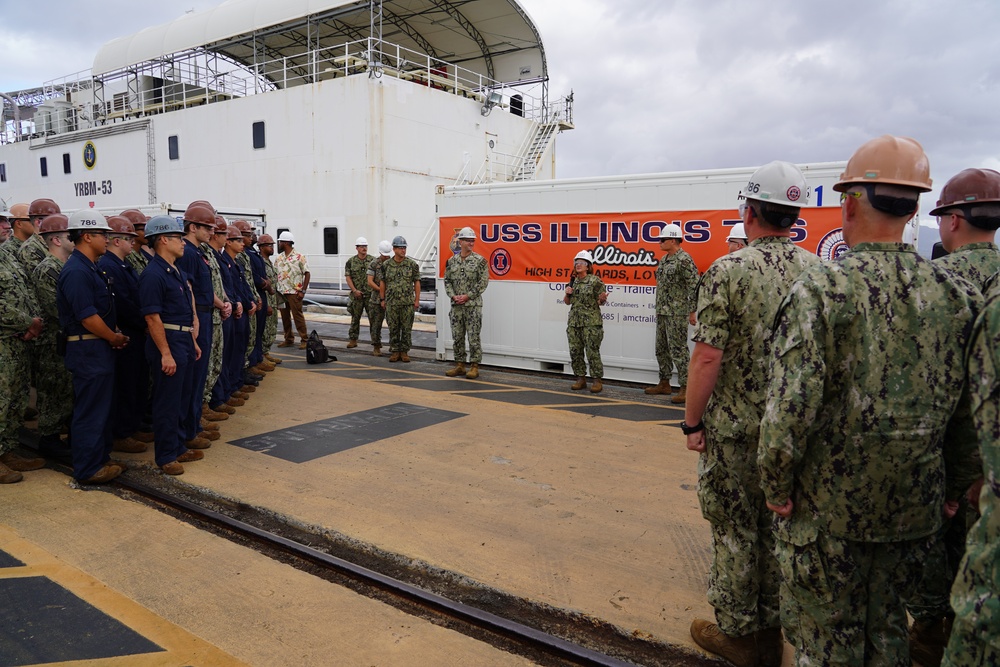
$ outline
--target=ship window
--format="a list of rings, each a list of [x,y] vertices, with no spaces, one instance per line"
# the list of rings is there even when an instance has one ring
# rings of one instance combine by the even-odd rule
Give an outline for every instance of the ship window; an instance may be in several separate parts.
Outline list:
[[[6,167],[5,163],[0,163],[0,182],[7,182]]]
[[[172,135],[168,137],[168,151],[170,160],[179,160],[178,135]]]
[[[265,148],[265,125],[264,121],[258,121],[253,123],[253,147],[256,149]]]
[[[323,229],[324,247],[324,254],[333,255],[339,254],[338,229],[335,227],[327,227]]]
[[[65,174],[71,174],[71,161],[69,153],[64,153],[62,157],[63,157],[63,168]]]
[[[48,173],[47,158],[42,156],[40,159],[40,171],[42,177],[47,177]]]

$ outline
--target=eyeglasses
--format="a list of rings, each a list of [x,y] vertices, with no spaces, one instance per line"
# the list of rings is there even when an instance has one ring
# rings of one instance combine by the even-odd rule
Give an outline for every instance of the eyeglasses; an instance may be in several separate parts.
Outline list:
[[[848,197],[853,197],[857,199],[861,199],[864,193],[861,191],[852,191],[848,192],[842,192],[840,195],[840,203],[842,204],[846,202]]]

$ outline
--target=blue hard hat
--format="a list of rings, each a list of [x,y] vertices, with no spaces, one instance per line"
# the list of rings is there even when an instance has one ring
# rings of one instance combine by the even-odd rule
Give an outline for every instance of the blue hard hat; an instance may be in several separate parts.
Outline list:
[[[407,243],[406,239],[402,236],[395,236],[392,242],[392,247],[400,247],[405,248],[407,247]]]
[[[146,238],[152,238],[158,235],[169,233],[184,234],[183,222],[179,219],[170,216],[162,215],[158,215],[149,220],[146,225],[145,232]]]

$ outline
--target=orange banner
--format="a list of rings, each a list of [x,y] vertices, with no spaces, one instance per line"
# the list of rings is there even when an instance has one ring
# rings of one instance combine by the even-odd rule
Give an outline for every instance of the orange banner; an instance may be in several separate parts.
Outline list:
[[[443,277],[446,259],[458,251],[457,232],[468,225],[476,233],[475,251],[488,260],[491,280],[550,282],[567,280],[571,273],[574,257],[580,250],[590,250],[594,257],[596,273],[608,284],[655,285],[654,272],[661,256],[658,237],[665,224],[678,223],[684,232],[683,249],[691,254],[700,272],[704,272],[713,261],[727,252],[726,238],[732,225],[741,222],[735,210],[598,214],[562,214],[499,216],[467,216],[441,217],[439,223],[439,246],[442,250],[438,276]],[[826,259],[834,258],[845,250],[841,232],[841,209],[836,207],[802,209],[802,218],[792,228],[792,241]]]

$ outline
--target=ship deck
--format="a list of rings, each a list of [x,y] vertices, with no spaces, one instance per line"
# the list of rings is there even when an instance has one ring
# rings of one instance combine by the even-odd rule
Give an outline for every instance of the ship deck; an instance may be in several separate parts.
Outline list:
[[[347,351],[345,318],[328,317],[309,321],[324,334],[338,362],[310,367],[295,347],[271,350],[284,361],[233,416],[220,424],[222,437],[176,479],[160,474],[147,454],[114,454],[129,467],[124,476],[180,496],[218,506],[242,508],[321,541],[337,544],[427,576],[430,590],[455,581],[510,602],[509,614],[524,615],[525,608],[554,610],[665,647],[662,657],[646,664],[708,664],[687,631],[693,617],[713,618],[705,596],[710,556],[710,529],[700,514],[696,493],[696,456],[684,448],[680,409],[632,384],[609,383],[600,395],[570,391],[566,377],[485,368],[477,381],[443,376],[451,364],[433,360],[433,328],[419,327],[412,363],[389,363],[386,357],[373,357],[363,335],[360,347]],[[393,664],[523,664],[526,660],[314,577],[148,507],[113,488],[81,491],[57,470],[27,472],[22,483],[1,487],[0,551],[22,564],[0,572],[0,608],[17,610],[25,605],[19,579],[37,573],[127,627],[146,647],[146,662],[104,662],[83,664]],[[14,612],[11,632],[0,634],[0,656],[41,626]],[[69,650],[35,655],[39,663],[72,659]],[[64,623],[61,633],[82,632],[88,624]]]

